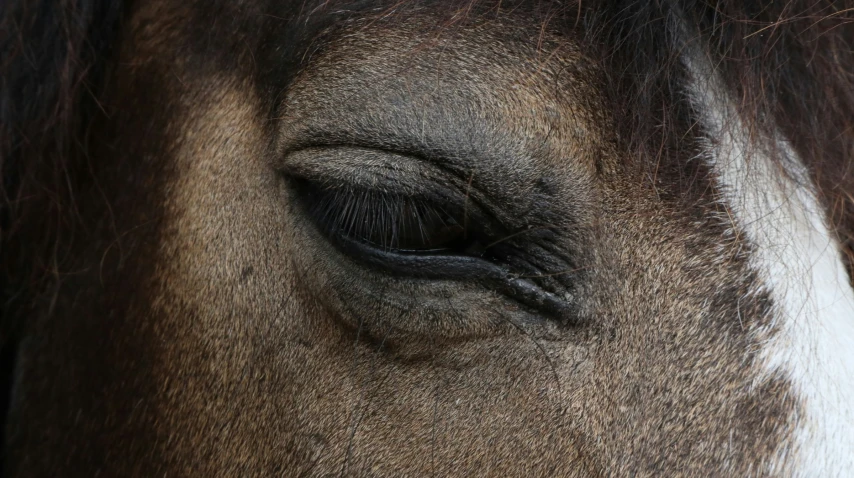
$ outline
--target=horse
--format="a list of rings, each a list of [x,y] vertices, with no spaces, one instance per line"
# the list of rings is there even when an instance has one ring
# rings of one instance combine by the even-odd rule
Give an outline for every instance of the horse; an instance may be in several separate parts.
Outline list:
[[[854,470],[854,342],[854,5],[851,1],[537,0],[149,0],[7,0],[0,9],[0,164],[2,168],[2,339],[5,368],[3,467],[7,476],[851,476]]]

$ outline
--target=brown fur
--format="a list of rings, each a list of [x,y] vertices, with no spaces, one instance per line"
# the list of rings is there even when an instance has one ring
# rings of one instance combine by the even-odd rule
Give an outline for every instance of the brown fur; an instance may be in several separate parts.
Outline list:
[[[26,312],[7,436],[8,471],[14,476],[103,475],[468,476],[762,476],[768,462],[785,447],[798,405],[783,377],[759,379],[758,346],[769,337],[769,302],[746,263],[751,248],[731,222],[708,170],[690,159],[700,136],[678,91],[658,91],[648,98],[667,99],[666,124],[640,142],[618,103],[643,108],[615,71],[620,55],[607,56],[593,31],[548,26],[547,18],[569,18],[576,5],[505,8],[418,8],[413,2],[373,9],[356,4],[350,17],[339,4],[281,12],[253,2],[228,6],[161,0],[138,3],[127,13],[100,103],[108,114],[92,123],[89,156],[97,166],[75,178],[75,205],[81,220],[62,230],[63,258],[53,289],[39,290]],[[290,176],[315,174],[331,181],[369,180],[372,168],[322,150],[356,145],[426,164],[519,226],[546,227],[558,253],[541,287],[572,295],[572,321],[551,321],[479,283],[390,277],[353,261],[329,243],[300,209]],[[406,181],[405,165],[389,181]]]

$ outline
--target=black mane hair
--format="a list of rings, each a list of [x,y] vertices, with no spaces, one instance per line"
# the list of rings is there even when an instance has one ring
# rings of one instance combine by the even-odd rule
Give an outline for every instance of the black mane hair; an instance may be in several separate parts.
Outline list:
[[[121,16],[123,2],[115,0],[71,0],[57,1],[7,0],[0,11],[0,146],[0,256],[3,260],[4,308],[8,307],[9,296],[19,295],[23,272],[35,267],[33,252],[53,242],[51,225],[52,211],[33,210],[34,205],[45,207],[44,201],[33,200],[35,195],[52,195],[58,200],[68,193],[68,174],[74,167],[71,161],[85,151],[85,131],[88,117],[97,110],[97,95],[101,86],[106,57]],[[15,235],[30,215],[37,215],[44,224],[46,236],[18,241]],[[16,280],[9,282],[12,270],[16,272]],[[68,206],[49,201],[54,208]]]
[[[85,148],[86,119],[97,107],[97,95],[102,83],[105,60],[121,17],[123,2],[119,0],[5,0],[0,7],[0,265],[0,424],[0,430],[5,430],[5,418],[14,366],[16,323],[13,319],[31,307],[28,302],[41,285],[38,279],[49,275],[51,257],[45,254],[56,242],[58,224],[68,212],[61,198],[70,195],[67,175],[75,166],[72,162]],[[40,237],[32,237],[19,231],[41,231]],[[42,195],[52,197],[49,201],[33,200]],[[36,228],[24,225],[29,222],[41,223]],[[1,449],[4,434],[0,434]]]

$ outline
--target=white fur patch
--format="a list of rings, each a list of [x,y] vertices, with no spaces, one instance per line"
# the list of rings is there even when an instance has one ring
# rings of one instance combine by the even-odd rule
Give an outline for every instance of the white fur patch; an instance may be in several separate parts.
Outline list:
[[[787,142],[778,137],[759,145],[751,139],[711,64],[703,55],[687,54],[684,60],[693,77],[689,93],[710,138],[708,161],[721,184],[723,197],[733,213],[736,224],[755,248],[751,263],[762,279],[775,305],[773,317],[779,332],[770,342],[762,345],[768,374],[781,373],[791,381],[802,412],[791,425],[794,432],[793,441],[782,445],[777,457],[760,457],[767,472],[777,476],[829,477],[854,476],[854,293],[848,282],[837,241],[826,225],[826,216],[800,160]],[[788,177],[781,173],[787,168]]]

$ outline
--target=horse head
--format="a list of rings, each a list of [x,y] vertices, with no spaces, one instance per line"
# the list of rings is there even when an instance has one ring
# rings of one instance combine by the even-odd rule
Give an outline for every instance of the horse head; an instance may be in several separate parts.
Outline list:
[[[274,1],[20,2],[3,5],[1,128],[3,180],[4,344],[12,361],[4,459],[12,476],[104,475],[465,476],[610,476],[674,474],[689,476],[844,476],[853,470],[854,298],[849,272],[854,223],[852,10],[837,2],[628,2]]]

